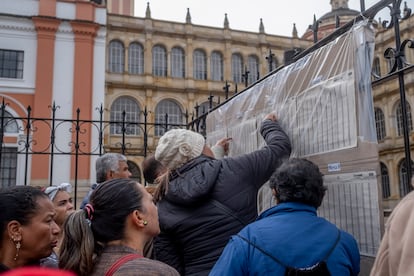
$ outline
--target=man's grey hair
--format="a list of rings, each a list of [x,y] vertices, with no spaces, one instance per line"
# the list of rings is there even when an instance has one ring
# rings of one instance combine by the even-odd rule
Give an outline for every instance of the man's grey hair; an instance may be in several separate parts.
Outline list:
[[[119,162],[122,161],[127,162],[127,158],[123,155],[118,153],[106,153],[98,158],[96,161],[96,179],[97,183],[101,183],[107,180],[106,175],[107,177],[107,172],[110,171],[117,172],[119,169]]]

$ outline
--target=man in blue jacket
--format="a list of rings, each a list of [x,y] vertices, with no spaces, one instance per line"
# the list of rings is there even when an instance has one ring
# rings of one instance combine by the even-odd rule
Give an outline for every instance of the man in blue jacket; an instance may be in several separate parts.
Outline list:
[[[360,268],[360,259],[359,250],[355,239],[349,234],[323,218],[317,216],[317,208],[321,205],[326,189],[323,183],[323,176],[315,164],[305,159],[293,158],[281,165],[270,178],[269,185],[277,201],[277,205],[263,212],[256,221],[243,229],[236,235],[231,238],[213,269],[210,275],[303,275],[299,273],[306,271],[307,275],[358,275]],[[284,274],[288,271],[294,274]],[[311,270],[315,274],[308,274]]]

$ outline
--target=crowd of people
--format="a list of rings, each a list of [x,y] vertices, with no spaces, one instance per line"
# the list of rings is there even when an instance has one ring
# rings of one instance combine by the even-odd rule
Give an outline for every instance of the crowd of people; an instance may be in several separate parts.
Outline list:
[[[316,214],[326,192],[323,177],[317,165],[303,158],[291,158],[291,142],[273,113],[264,118],[259,130],[265,142],[263,147],[253,152],[233,157],[226,156],[232,138],[222,138],[210,149],[202,135],[190,130],[178,129],[169,130],[160,139],[154,155],[145,159],[142,165],[145,180],[156,185],[155,190],[150,190],[130,178],[126,157],[116,153],[107,153],[96,160],[97,181],[85,197],[79,210],[75,210],[72,201],[72,186],[68,182],[42,189],[29,186],[15,186],[0,191],[0,228],[2,235],[0,243],[0,273],[6,275],[60,275],[64,276],[109,275],[358,275],[360,271],[360,256],[358,246],[353,236]],[[411,275],[414,270],[411,260],[411,237],[408,226],[411,218],[412,195],[408,195],[392,214],[371,275]],[[277,204],[258,215],[257,206],[258,191],[267,181]]]

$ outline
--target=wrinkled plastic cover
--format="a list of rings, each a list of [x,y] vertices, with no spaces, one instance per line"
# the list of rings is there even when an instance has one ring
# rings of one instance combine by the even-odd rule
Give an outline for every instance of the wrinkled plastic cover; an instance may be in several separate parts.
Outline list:
[[[378,193],[378,154],[371,88],[371,67],[374,49],[374,31],[368,20],[356,24],[347,32],[328,44],[308,54],[294,63],[275,71],[209,113],[206,120],[207,142],[211,144],[223,137],[232,137],[229,155],[234,156],[256,150],[265,144],[258,131],[263,118],[269,113],[275,113],[284,130],[288,133],[293,146],[292,157],[304,157],[316,163],[324,174],[328,191],[318,213],[353,235],[357,239],[362,254],[375,256],[380,240],[381,215]],[[258,194],[258,213],[275,204],[269,186],[265,185]]]
[[[327,45],[311,53],[294,63],[287,66],[265,78],[234,97],[207,116],[207,140],[211,145],[219,138],[226,136],[241,139],[240,143],[231,148],[230,155],[237,155],[246,152],[246,145],[249,152],[259,147],[264,142],[257,135],[257,129],[266,114],[274,112],[291,139],[293,146],[293,156],[307,156],[356,146],[358,135],[362,140],[376,141],[370,74],[374,44],[374,34],[367,21],[356,25],[348,32]]]

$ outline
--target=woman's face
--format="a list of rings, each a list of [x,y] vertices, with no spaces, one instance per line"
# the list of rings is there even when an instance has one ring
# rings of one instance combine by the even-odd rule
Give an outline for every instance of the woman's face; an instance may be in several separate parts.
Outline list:
[[[56,213],[52,201],[46,197],[41,197],[37,199],[37,207],[36,212],[29,222],[29,224],[20,226],[21,232],[21,246],[19,254],[19,258],[29,261],[35,261],[48,256],[52,253],[52,249],[58,244],[58,236],[60,229],[54,220]]]
[[[68,192],[64,191],[58,191],[53,200],[53,203],[55,208],[56,214],[55,218],[54,218],[57,224],[61,227],[66,219],[68,215],[74,212],[74,207],[72,203],[72,198]]]
[[[154,204],[152,195],[144,188],[144,186],[138,183],[137,185],[138,185],[140,190],[143,195],[142,201],[143,211],[143,219],[149,223],[145,226],[145,228],[149,234],[150,235],[154,237],[158,235],[160,232],[158,216],[158,211],[156,205]]]

